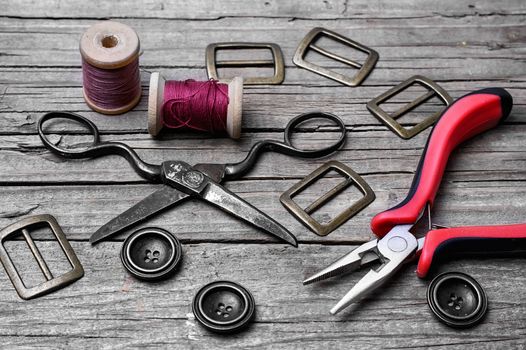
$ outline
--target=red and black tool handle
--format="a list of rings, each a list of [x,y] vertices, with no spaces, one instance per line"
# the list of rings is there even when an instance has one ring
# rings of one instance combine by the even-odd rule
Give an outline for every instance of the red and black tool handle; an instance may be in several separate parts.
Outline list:
[[[487,255],[496,256],[514,254],[526,254],[526,224],[515,224],[513,225],[489,226],[472,226],[440,229],[429,231],[426,236],[422,249],[416,272],[418,276],[422,278],[426,277],[433,263],[440,259],[451,258],[455,256],[478,255]]]
[[[390,231],[395,225],[415,224],[428,204],[432,205],[443,175],[449,157],[454,148],[462,142],[472,137],[496,126],[508,116],[513,104],[512,96],[505,90],[500,88],[489,88],[473,92],[458,99],[445,110],[434,127],[429,137],[407,197],[398,205],[388,210],[378,214],[371,220],[371,229],[378,237],[382,237]]]

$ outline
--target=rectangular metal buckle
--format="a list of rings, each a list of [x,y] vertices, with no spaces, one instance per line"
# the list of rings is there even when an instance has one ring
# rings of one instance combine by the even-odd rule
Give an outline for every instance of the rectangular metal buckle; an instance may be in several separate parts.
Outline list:
[[[219,43],[209,44],[206,49],[206,66],[209,79],[214,79],[219,80],[225,78],[219,78],[217,68],[236,67],[274,67],[274,75],[270,77],[243,77],[244,85],[255,85],[278,84],[282,83],[285,75],[284,70],[284,61],[282,52],[280,48],[277,44],[269,43],[255,43],[238,42],[234,43]],[[248,49],[270,49],[273,59],[271,60],[234,60],[216,61],[216,52],[219,50],[245,50]]]
[[[81,278],[84,274],[83,268],[74,251],[55,218],[51,215],[43,214],[29,217],[19,221],[5,228],[0,231],[0,260],[4,267],[19,296],[26,300],[34,298],[64,287],[69,284]],[[28,288],[24,284],[14,264],[6,250],[4,244],[8,238],[19,233],[21,232],[30,250],[37,262],[45,277],[46,281],[38,285]],[[31,227],[46,225],[50,227],[68,260],[73,269],[57,277],[53,276],[45,261],[32,238],[28,230]]]
[[[374,50],[350,39],[332,31],[322,28],[314,28],[302,39],[294,55],[293,62],[298,66],[349,86],[358,86],[364,80],[374,67],[379,57],[378,53]],[[367,60],[362,64],[330,52],[316,45],[315,42],[322,36],[328,37],[336,41],[368,54]],[[352,77],[347,76],[328,69],[304,60],[309,50],[313,50],[322,55],[358,69],[357,74]]]
[[[373,191],[363,178],[349,167],[338,161],[329,161],[314,171],[281,195],[280,200],[283,206],[294,216],[307,227],[319,236],[326,236],[366,207],[376,198]],[[310,214],[317,210],[338,194],[353,184],[359,189],[365,195],[331,220],[326,224],[322,224],[315,220]],[[335,170],[346,179],[340,183],[308,206],[307,208],[303,209],[291,199],[331,170]]]
[[[387,126],[401,138],[408,139],[413,137],[436,122],[445,108],[451,104],[453,100],[449,94],[442,88],[438,84],[427,78],[419,75],[416,75],[412,77],[377,97],[367,103],[367,108],[373,115]],[[438,111],[431,116],[409,129],[405,128],[395,120],[409,112],[434,96],[438,96],[445,104],[444,108]],[[394,113],[390,114],[383,110],[379,105],[407,88],[415,83],[421,85],[429,90],[426,94],[422,95]]]

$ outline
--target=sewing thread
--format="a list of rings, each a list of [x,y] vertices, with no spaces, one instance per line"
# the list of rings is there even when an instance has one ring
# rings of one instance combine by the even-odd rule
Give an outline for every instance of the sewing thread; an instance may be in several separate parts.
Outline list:
[[[162,122],[165,127],[172,129],[186,129],[198,131],[208,132],[212,134],[225,134],[227,125],[227,111],[229,102],[228,89],[228,85],[220,83],[212,79],[208,81],[197,81],[189,79],[184,81],[166,81],[164,88],[164,97],[162,108]]]
[[[141,85],[139,67],[139,61],[140,45],[137,33],[129,26],[113,21],[103,21],[88,28],[81,37],[79,48],[82,58],[83,92],[85,100],[89,107],[100,113],[107,114],[121,114],[133,108],[139,101],[141,97]]]
[[[117,109],[132,103],[141,90],[139,68],[139,61],[137,57],[128,65],[115,69],[102,69],[90,64],[84,59],[82,59],[83,77],[83,85],[86,96],[98,107],[110,110]]]

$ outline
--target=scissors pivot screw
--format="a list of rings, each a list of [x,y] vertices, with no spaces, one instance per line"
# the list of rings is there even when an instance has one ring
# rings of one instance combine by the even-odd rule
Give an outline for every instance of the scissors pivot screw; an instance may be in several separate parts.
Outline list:
[[[200,186],[200,185],[204,180],[204,175],[196,171],[190,171],[184,174],[182,179],[188,186],[196,188]]]
[[[171,182],[174,186],[178,188],[182,191],[189,194],[194,193],[198,193],[203,189],[206,184],[205,177],[202,173],[195,170],[188,164],[184,162],[178,161],[170,161],[163,163],[163,169],[166,175],[166,180]]]

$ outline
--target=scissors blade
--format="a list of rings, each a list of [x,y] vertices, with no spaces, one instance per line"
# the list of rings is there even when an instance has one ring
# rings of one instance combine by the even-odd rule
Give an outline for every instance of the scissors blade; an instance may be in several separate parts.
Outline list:
[[[296,247],[297,247],[297,240],[289,231],[276,221],[222,186],[213,182],[209,182],[206,188],[200,193],[200,197],[204,200],[241,219],[279,238]]]
[[[193,166],[193,168],[200,171],[206,175],[215,182],[218,183],[222,182],[223,179],[225,175],[225,171],[226,165],[224,164],[220,164],[200,163],[202,164],[197,164]]]
[[[148,196],[132,207],[119,215],[98,229],[90,238],[90,243],[94,244],[99,242],[110,236],[115,234],[144,220],[159,212],[168,208],[176,204],[189,197],[190,196],[172,187],[164,185],[161,189]]]

